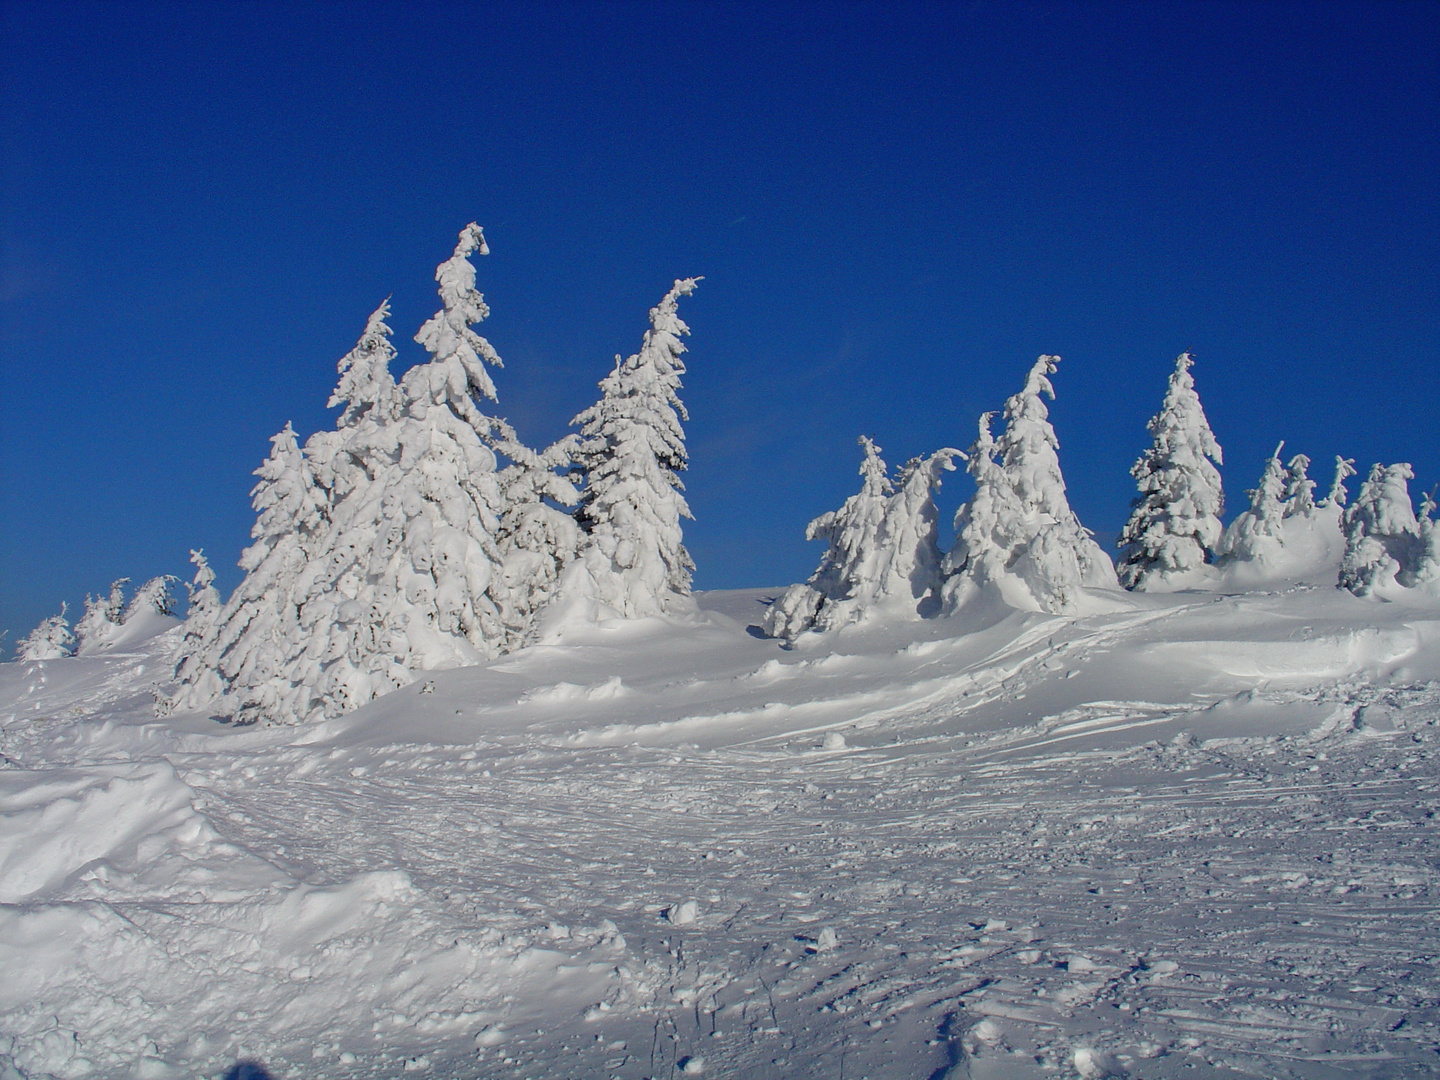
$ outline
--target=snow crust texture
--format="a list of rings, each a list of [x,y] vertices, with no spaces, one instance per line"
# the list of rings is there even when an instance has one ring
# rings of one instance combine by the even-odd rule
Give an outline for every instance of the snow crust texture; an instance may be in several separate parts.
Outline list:
[[[474,667],[437,672],[345,716],[302,727],[224,725],[190,713],[155,719],[150,694],[185,631],[162,615],[98,655],[0,664],[0,1074],[39,1078],[220,1077],[244,1060],[277,1077],[889,1077],[1392,1078],[1434,1076],[1440,1037],[1435,813],[1440,801],[1440,610],[1418,589],[1382,605],[1327,584],[1243,595],[1136,593],[1131,609],[1082,615],[970,609],[967,620],[859,622],[784,646],[751,632],[770,593],[700,594],[690,616],[606,621]]]

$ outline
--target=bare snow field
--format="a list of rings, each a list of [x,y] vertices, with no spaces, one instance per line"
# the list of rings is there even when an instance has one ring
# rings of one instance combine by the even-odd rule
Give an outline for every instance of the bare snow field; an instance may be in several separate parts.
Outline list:
[[[176,624],[155,615],[102,655],[0,666],[0,1077],[215,1078],[248,1059],[275,1077],[621,1077],[971,1078],[1422,1077],[1440,1072],[1436,806],[1440,796],[1440,613],[1432,599],[1379,603],[1322,585],[1266,593],[1122,595],[1113,611],[1077,617],[1015,613],[862,625],[783,646],[754,634],[770,592],[702,593],[697,618],[604,623],[480,666],[432,674],[350,715],[305,726],[236,726],[191,713],[155,720],[150,689],[165,677]]]

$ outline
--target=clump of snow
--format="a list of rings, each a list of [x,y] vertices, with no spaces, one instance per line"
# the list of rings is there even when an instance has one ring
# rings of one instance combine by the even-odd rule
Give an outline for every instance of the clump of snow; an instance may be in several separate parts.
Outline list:
[[[1121,1080],[1129,1074],[1118,1059],[1112,1054],[1099,1050],[1085,1047],[1075,1049],[1072,1060],[1075,1070],[1083,1080]]]

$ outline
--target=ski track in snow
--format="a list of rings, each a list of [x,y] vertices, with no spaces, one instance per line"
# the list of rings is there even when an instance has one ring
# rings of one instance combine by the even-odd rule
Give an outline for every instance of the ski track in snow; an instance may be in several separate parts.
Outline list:
[[[1344,1078],[1433,1076],[1440,1067],[1436,808],[1440,803],[1440,689],[1434,615],[1303,590],[1286,596],[1172,598],[1132,612],[1076,620],[1017,615],[961,638],[940,622],[842,634],[789,651],[743,632],[757,593],[711,597],[720,612],[686,634],[640,629],[445,674],[313,729],[228,728],[200,717],[146,718],[163,638],[101,658],[0,666],[0,1058],[26,1078],[219,1076],[242,1057],[261,1061],[277,1080],[296,1077],[824,1077],[1011,1078],[1061,1076]]]

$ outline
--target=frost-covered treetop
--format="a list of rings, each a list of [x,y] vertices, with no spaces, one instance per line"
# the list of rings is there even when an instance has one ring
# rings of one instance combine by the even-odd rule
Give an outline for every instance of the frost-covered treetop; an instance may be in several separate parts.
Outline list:
[[[650,360],[662,374],[682,375],[686,371],[680,356],[687,350],[679,338],[689,334],[689,328],[678,315],[678,299],[693,293],[702,277],[678,279],[660,302],[650,312],[651,328],[647,330],[642,341],[641,354],[654,353]],[[689,419],[681,404],[679,411],[683,419]]]
[[[1209,426],[1190,371],[1194,363],[1193,355],[1187,351],[1179,355],[1169,381],[1167,393],[1160,412],[1149,423],[1148,428],[1158,443],[1163,440],[1170,451],[1182,448],[1192,449],[1197,460],[1194,468],[1207,474],[1215,472],[1203,459],[1207,458],[1217,464],[1223,464],[1223,453]],[[1218,473],[1214,483],[1218,490]]]
[[[259,514],[250,534],[256,539],[289,533],[296,527],[311,530],[318,528],[324,519],[324,497],[316,490],[292,425],[288,420],[285,427],[271,438],[271,453],[254,474],[261,479],[252,490],[252,504]]]
[[[388,366],[397,353],[389,341],[392,331],[385,321],[390,313],[388,297],[371,315],[357,345],[338,362],[339,381],[326,407],[345,406],[344,411],[338,421],[338,427],[352,427],[371,410],[378,408],[381,413],[388,415],[396,404],[396,384]]]
[[[1054,390],[1048,376],[1055,373],[1060,356],[1041,355],[1031,368],[1021,391],[1007,399],[1004,408],[1005,427],[997,444],[1003,467],[1014,491],[1025,506],[1050,514],[1057,520],[1064,520],[1071,516],[1068,504],[1064,497],[1065,487],[1056,456],[1058,441],[1048,420],[1048,409],[1041,396],[1054,399]]]
[[[473,401],[474,395],[496,401],[496,391],[482,360],[500,368],[502,360],[487,340],[469,328],[489,316],[489,308],[475,286],[475,269],[468,256],[490,254],[480,226],[472,222],[461,232],[453,256],[437,268],[436,277],[443,306],[419,331],[414,339],[432,355],[432,363],[411,369],[402,382],[410,400],[424,398],[433,403],[449,403],[458,414],[468,419],[478,412]]]
[[[1336,466],[1334,478],[1332,485],[1323,505],[1337,507],[1344,507],[1347,501],[1347,490],[1344,483],[1348,478],[1357,474],[1355,467],[1355,459],[1336,455]]]

